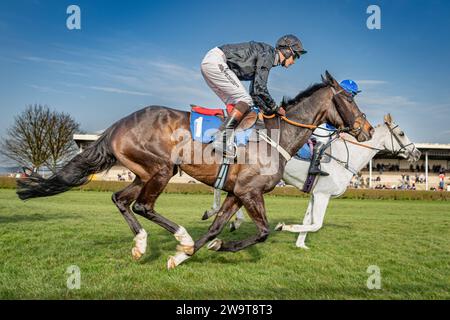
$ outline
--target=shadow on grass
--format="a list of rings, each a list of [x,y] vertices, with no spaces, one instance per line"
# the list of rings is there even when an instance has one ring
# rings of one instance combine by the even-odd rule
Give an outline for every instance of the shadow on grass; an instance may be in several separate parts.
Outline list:
[[[148,263],[162,258],[166,258],[170,255],[174,255],[176,251],[176,245],[178,244],[171,233],[165,232],[167,233],[158,233],[158,240],[156,240],[150,236],[148,240],[147,254],[142,258],[141,263]],[[234,264],[238,263],[237,262],[233,252],[222,252],[208,251],[205,246],[200,249],[203,252],[208,252],[211,254],[207,257],[208,263],[227,264],[227,263]],[[252,246],[242,250],[248,253],[248,256],[238,260],[244,262],[258,262],[261,258],[261,254],[257,246]],[[193,235],[201,235],[206,232],[205,227],[191,227],[189,231],[196,241],[200,237],[196,237]],[[194,254],[188,262],[196,263],[194,262],[202,263],[204,259]],[[254,234],[251,232],[242,232],[237,239],[244,239]],[[230,240],[229,237],[219,237],[225,241]],[[221,233],[229,233],[227,229]]]

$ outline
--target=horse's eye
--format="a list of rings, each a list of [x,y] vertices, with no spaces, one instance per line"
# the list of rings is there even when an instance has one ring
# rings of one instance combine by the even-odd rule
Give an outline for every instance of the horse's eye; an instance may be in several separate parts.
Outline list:
[[[398,134],[402,137],[405,135],[403,131],[402,131]]]

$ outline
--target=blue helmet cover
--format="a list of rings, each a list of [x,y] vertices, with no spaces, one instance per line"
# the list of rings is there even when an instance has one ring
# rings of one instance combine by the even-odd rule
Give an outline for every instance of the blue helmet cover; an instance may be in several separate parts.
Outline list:
[[[340,82],[340,86],[346,91],[350,93],[355,95],[360,92],[357,84],[355,81],[348,79],[347,79]]]

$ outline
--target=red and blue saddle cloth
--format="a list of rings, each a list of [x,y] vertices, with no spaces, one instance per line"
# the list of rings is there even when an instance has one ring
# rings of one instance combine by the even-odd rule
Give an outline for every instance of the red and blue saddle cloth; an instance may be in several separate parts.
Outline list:
[[[210,143],[214,141],[216,132],[226,117],[233,109],[235,105],[227,105],[225,109],[216,109],[206,108],[194,105],[191,105],[190,128],[193,140],[202,142],[203,143]],[[239,146],[244,146],[248,144],[251,135],[255,126],[254,125],[248,129],[235,131],[235,143]],[[259,109],[256,107],[252,107],[252,110],[259,113]]]

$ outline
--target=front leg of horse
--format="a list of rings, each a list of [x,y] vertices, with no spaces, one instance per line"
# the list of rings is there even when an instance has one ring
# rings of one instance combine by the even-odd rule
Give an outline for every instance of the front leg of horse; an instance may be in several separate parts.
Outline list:
[[[248,214],[256,225],[258,230],[257,235],[251,237],[244,240],[236,241],[231,241],[223,242],[219,240],[213,243],[209,246],[212,250],[219,251],[225,251],[236,252],[246,248],[250,246],[260,242],[264,242],[267,238],[269,234],[269,225],[265,213],[265,209],[264,202],[262,194],[258,193],[254,193],[252,194],[246,194],[240,198],[244,205],[246,209]]]
[[[214,220],[207,233],[195,242],[195,251],[199,250],[202,247],[209,241],[213,239],[221,232],[228,221],[233,215],[240,207],[241,203],[237,197],[231,194],[228,194],[227,198],[226,198]],[[212,243],[218,243],[221,241],[219,240],[215,241]]]

